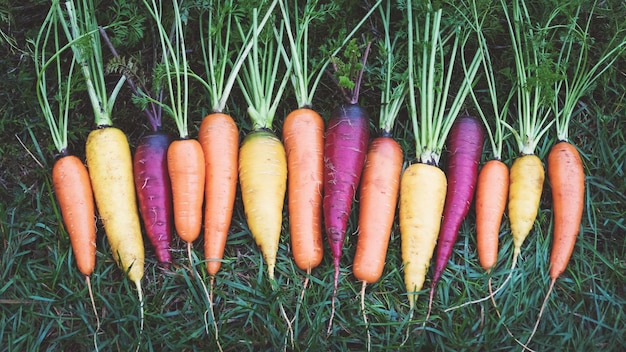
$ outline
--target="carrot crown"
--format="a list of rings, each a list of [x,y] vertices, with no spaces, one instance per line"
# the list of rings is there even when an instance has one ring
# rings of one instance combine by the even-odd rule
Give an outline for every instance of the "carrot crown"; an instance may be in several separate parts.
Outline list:
[[[453,100],[448,107],[448,98],[451,94],[450,89],[455,66],[456,56],[460,49],[464,47],[469,37],[465,29],[467,22],[463,26],[455,24],[442,24],[442,9],[434,10],[430,1],[425,8],[419,10],[419,17],[426,17],[421,25],[413,26],[417,19],[413,15],[413,6],[411,0],[407,0],[408,27],[409,93],[409,114],[412,120],[416,143],[416,153],[418,161],[427,164],[438,165],[446,138],[453,123],[462,107],[474,81],[482,60],[480,47],[476,52],[460,83]],[[420,101],[419,122],[418,124],[417,98],[418,93]]]

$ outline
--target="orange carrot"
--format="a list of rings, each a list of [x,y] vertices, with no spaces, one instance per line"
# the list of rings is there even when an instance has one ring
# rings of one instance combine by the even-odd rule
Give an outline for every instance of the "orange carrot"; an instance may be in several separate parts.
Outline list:
[[[205,171],[204,165],[205,165],[203,152],[200,143],[194,139],[183,139],[172,142],[168,150],[168,169],[171,181],[173,201],[174,217],[174,222],[178,235],[185,241],[190,243],[196,240],[199,235],[202,223],[202,206],[204,195]]]
[[[566,268],[573,251],[580,228],[584,206],[585,178],[582,160],[575,146],[563,139],[552,147],[548,155],[548,176],[552,191],[552,198],[554,222],[554,235],[550,260],[550,285],[543,302],[534,327],[524,346],[526,349],[538,327],[544,309],[557,280]]]
[[[478,177],[475,206],[476,210],[476,222],[477,248],[480,264],[488,273],[496,264],[498,255],[498,239],[502,217],[506,206],[507,200],[509,181],[509,170],[505,163],[497,159],[493,159],[486,163],[481,170]]]
[[[77,157],[68,153],[68,126],[71,106],[70,102],[71,88],[75,86],[72,81],[78,61],[73,54],[69,60],[58,55],[62,51],[58,23],[62,10],[58,4],[52,4],[40,28],[34,44],[34,52],[33,59],[37,75],[36,90],[41,112],[47,123],[52,141],[59,154],[52,168],[52,185],[59,207],[64,226],[68,234],[78,270],[84,276],[91,304],[97,323],[93,337],[94,349],[98,351],[97,336],[101,326],[94,298],[90,277],[94,270],[96,259],[96,218],[94,194],[89,173],[84,163]],[[55,90],[49,91],[49,85],[54,83]],[[54,93],[55,99],[50,98]]]
[[[322,226],[321,222],[322,204],[324,121],[318,113],[308,108],[301,108],[291,112],[285,119],[283,127],[283,137],[287,158],[289,174],[288,181],[288,204],[291,242],[294,259],[299,268],[308,272],[320,264],[323,255]]]
[[[88,172],[84,164],[76,156],[65,154],[54,163],[52,174],[53,185],[67,231],[70,238],[78,269],[83,275],[88,276],[92,274],[95,265],[96,243],[95,206]]]
[[[548,155],[548,176],[552,191],[552,199],[554,215],[554,235],[550,260],[550,277],[554,282],[564,271],[572,253],[581,224],[584,202],[585,175],[581,158],[575,147],[566,141],[561,141],[552,147]]]
[[[216,275],[220,268],[228,233],[230,227],[235,198],[238,176],[238,152],[239,146],[238,129],[233,119],[229,115],[221,113],[213,113],[206,116],[201,123],[198,136],[204,154],[205,176],[204,244],[204,252],[208,273],[212,276]]]
[[[397,142],[389,137],[379,137],[370,144],[360,188],[359,231],[357,246],[353,266],[353,273],[357,279],[371,284],[380,279],[384,267],[387,248],[391,233],[398,197],[400,178],[403,160],[402,150]]]

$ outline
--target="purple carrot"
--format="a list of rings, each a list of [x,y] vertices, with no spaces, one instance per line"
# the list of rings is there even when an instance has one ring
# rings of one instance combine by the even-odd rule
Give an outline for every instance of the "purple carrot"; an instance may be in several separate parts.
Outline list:
[[[448,181],[446,197],[441,228],[438,238],[434,274],[431,284],[430,300],[429,307],[432,303],[432,298],[437,284],[450,258],[461,225],[468,212],[474,196],[478,172],[478,166],[481,158],[484,139],[484,131],[481,121],[471,116],[461,116],[455,121],[448,134],[446,150],[446,174]]]
[[[146,105],[144,112],[150,125],[150,131],[140,139],[133,156],[133,171],[140,212],[147,236],[155,251],[157,259],[161,264],[168,265],[172,262],[170,244],[173,232],[173,210],[170,179],[167,166],[167,152],[171,139],[167,133],[161,130],[162,124],[162,110],[159,104],[152,101]],[[149,91],[143,86],[141,93],[129,73],[124,71],[130,88],[136,96],[140,97]],[[110,41],[104,29],[100,27],[100,33],[114,56],[119,59],[118,53]],[[160,103],[163,93],[160,91],[154,99]]]
[[[339,262],[353,200],[358,186],[365,159],[366,152],[369,139],[368,116],[365,110],[354,104],[339,106],[331,115],[325,137],[324,162],[324,195],[323,204],[325,228],[328,242],[332,252],[335,269],[335,286],[338,280]]]
[[[333,257],[334,271],[334,285],[331,317],[329,321],[328,331],[330,335],[334,315],[339,276],[340,259],[347,229],[348,219],[351,213],[353,200],[360,181],[369,141],[369,117],[365,110],[358,105],[359,91],[366,60],[372,43],[367,43],[362,61],[361,69],[356,72],[355,83],[351,90],[346,89],[340,85],[339,86],[346,102],[338,107],[332,112],[326,128],[324,151],[323,210],[325,231]]]
[[[172,236],[172,220],[173,216],[171,188],[167,165],[167,152],[171,139],[167,133],[159,131],[149,133],[142,137],[135,151],[133,159],[133,170],[140,211],[147,236],[154,248],[157,259],[160,263],[171,263],[170,243]]]

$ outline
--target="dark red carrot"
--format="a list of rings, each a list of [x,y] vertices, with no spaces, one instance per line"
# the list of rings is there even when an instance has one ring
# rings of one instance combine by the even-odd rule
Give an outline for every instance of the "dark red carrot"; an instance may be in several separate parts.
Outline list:
[[[349,217],[352,209],[352,205],[364,165],[369,139],[369,118],[367,112],[358,105],[358,94],[364,66],[369,52],[370,43],[368,43],[365,50],[360,68],[356,73],[355,83],[350,90],[340,86],[346,102],[335,109],[331,114],[325,134],[324,155],[324,174],[323,187],[324,191],[323,206],[324,223],[327,240],[333,256],[334,272],[334,285],[331,317],[329,321],[328,333],[330,333],[333,319],[339,276],[339,265]]]
[[[335,282],[336,284],[339,270],[339,260],[342,253],[342,247],[346,232],[348,219],[365,160],[366,151],[369,138],[368,116],[365,110],[356,104],[342,105],[334,110],[328,123],[328,128],[326,132],[324,153],[325,157],[324,190],[325,188],[323,204],[325,228],[329,245],[332,251],[335,268]]]
[[[478,172],[478,166],[481,158],[484,139],[484,130],[482,124],[478,119],[468,115],[457,118],[448,134],[446,152],[447,158],[446,175],[448,180],[446,197],[441,228],[439,233],[433,278],[431,282],[431,289],[429,303],[429,313],[431,307],[436,286],[451,256],[454,245],[458,236],[458,232],[462,223],[468,212],[474,196]]]
[[[160,131],[155,131],[147,134],[141,138],[133,156],[133,172],[140,210],[146,233],[155,251],[157,259],[160,263],[171,263],[171,255],[169,247],[172,236],[172,201],[170,181],[167,165],[167,152],[171,139],[167,133]]]

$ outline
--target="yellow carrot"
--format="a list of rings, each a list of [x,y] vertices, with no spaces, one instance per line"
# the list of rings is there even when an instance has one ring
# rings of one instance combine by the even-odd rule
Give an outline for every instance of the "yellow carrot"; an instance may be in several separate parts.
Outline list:
[[[139,287],[144,271],[144,248],[136,200],[132,168],[132,157],[126,135],[116,127],[106,127],[94,130],[89,134],[86,144],[86,159],[99,215],[104,225],[105,231],[115,260],[128,275],[129,279]]]
[[[409,298],[410,307],[413,308],[416,297],[415,293],[422,289],[438,237],[446,194],[447,184],[445,175],[440,168],[428,164],[416,163],[407,168],[403,174],[401,181],[400,192],[399,219],[400,230],[402,234],[402,255],[404,267],[405,285]]]
[[[274,270],[282,224],[282,214],[286,189],[287,171],[285,150],[279,139],[272,132],[260,130],[248,134],[244,140],[240,149],[239,160],[239,175],[243,204],[248,225],[253,236],[263,255],[268,267],[268,274],[270,279],[274,279]]]
[[[512,234],[514,241],[514,263],[521,252],[521,246],[532,228],[537,215],[543,186],[545,172],[541,160],[535,155],[525,155],[515,159],[510,171],[510,178],[508,208],[508,212]]]

